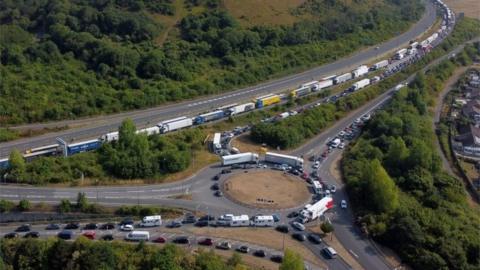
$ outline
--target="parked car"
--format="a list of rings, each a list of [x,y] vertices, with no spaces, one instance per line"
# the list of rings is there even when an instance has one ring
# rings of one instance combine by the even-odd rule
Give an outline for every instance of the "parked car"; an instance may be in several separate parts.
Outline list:
[[[187,215],[182,221],[183,224],[191,224],[196,222],[197,221],[195,216],[191,215]]]
[[[322,241],[321,237],[318,234],[314,233],[310,233],[308,236],[309,241],[315,244],[320,244]]]
[[[66,240],[72,239],[74,235],[73,231],[68,230],[64,230],[62,231],[57,234],[58,238]]]
[[[301,233],[294,233],[293,235],[292,233],[292,238],[293,238],[301,242],[305,241],[307,238],[305,234]]]
[[[46,230],[58,230],[60,229],[60,225],[56,224],[48,224],[45,229]]]
[[[336,193],[336,186],[335,185],[331,185],[330,188],[330,192],[332,193]]]
[[[250,250],[248,246],[243,245],[239,247],[235,250],[242,253],[249,253],[249,249]]]
[[[134,226],[130,224],[124,224],[126,225],[121,225],[120,228],[121,231],[132,231],[134,230]]]
[[[219,190],[220,188],[218,183],[214,183],[211,187],[212,190]]]
[[[103,224],[98,228],[101,230],[111,230],[115,229],[115,224],[113,223],[105,223],[107,224]]]
[[[264,250],[260,249],[261,250],[256,250],[253,254],[254,256],[259,257],[266,257],[266,252]]]
[[[40,232],[33,231],[26,233],[24,236],[24,238],[39,238],[40,234],[38,233]]]
[[[180,237],[176,237],[173,241],[173,243],[180,244],[189,244],[190,242],[188,238],[189,237],[183,236],[178,236]]]
[[[217,197],[223,197],[223,192],[219,190],[218,190],[213,194]]]
[[[197,220],[202,221],[214,221],[215,219],[215,217],[211,215],[206,215],[201,217]]]
[[[85,230],[94,230],[98,228],[98,225],[95,223],[88,223],[90,224],[86,224],[84,227]]]
[[[205,227],[209,225],[209,222],[207,220],[203,220],[201,221],[197,221],[194,225],[197,227]]]
[[[274,222],[279,222],[280,221],[280,217],[279,214],[272,214],[272,215]]]
[[[73,222],[68,224],[63,228],[66,230],[72,230],[79,229],[80,227],[79,223]]]
[[[167,225],[168,228],[178,228],[182,226],[182,223],[178,221],[174,221],[176,220],[172,221],[169,223]]]
[[[298,230],[300,231],[304,231],[305,230],[305,226],[302,224],[296,221],[295,221],[293,222],[292,223],[292,227],[293,227]]]
[[[8,233],[4,235],[5,240],[6,239],[10,239],[17,238],[18,236],[18,234],[14,232],[10,232],[12,233]]]
[[[221,174],[226,174],[231,173],[231,170],[229,169],[223,169],[221,172]]]
[[[26,232],[30,231],[30,226],[29,224],[26,224],[22,225],[18,227],[17,227],[15,231],[18,232]]]
[[[229,242],[225,241],[223,242],[222,242],[216,245],[216,248],[224,250],[228,250],[231,249],[231,244]]]
[[[286,216],[289,218],[294,218],[298,216],[300,214],[298,212],[294,211],[292,212],[291,212]]]
[[[205,238],[198,242],[199,245],[210,246],[214,245],[213,244],[213,240],[210,238]]]
[[[101,239],[102,240],[106,241],[110,241],[114,240],[114,238],[112,234],[106,234],[102,236]]]
[[[328,247],[323,248],[322,251],[325,255],[328,258],[333,259],[337,256],[337,252],[332,248],[327,246]]]
[[[218,175],[215,175],[212,179],[212,180],[217,181],[220,179],[220,175],[216,174]]]
[[[160,236],[152,240],[152,242],[157,243],[166,243],[166,239],[164,237]]]
[[[131,218],[126,218],[122,220],[119,224],[120,226],[123,225],[134,225],[134,220]]]
[[[347,208],[347,204],[346,200],[341,200],[341,207],[342,209],[346,209]]]
[[[284,233],[288,233],[289,231],[289,227],[286,225],[278,225],[276,228],[277,231]]]
[[[278,263],[282,263],[283,261],[283,256],[281,255],[272,255],[270,259],[272,261]]]
[[[85,231],[82,235],[88,239],[94,240],[96,235],[95,231]]]

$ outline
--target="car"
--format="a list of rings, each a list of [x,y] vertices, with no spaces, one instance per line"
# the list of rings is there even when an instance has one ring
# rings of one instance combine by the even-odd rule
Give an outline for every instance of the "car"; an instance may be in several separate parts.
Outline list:
[[[40,235],[39,232],[35,231],[33,231],[26,233],[24,236],[24,238],[39,238]]]
[[[219,190],[220,188],[220,187],[218,183],[214,183],[211,187],[212,190]]]
[[[216,245],[216,248],[219,249],[225,250],[229,250],[231,249],[231,245],[228,241],[224,241]]]
[[[197,221],[195,216],[191,215],[187,215],[182,221],[183,224],[192,224],[196,222]]]
[[[30,231],[30,226],[29,224],[26,224],[22,225],[18,227],[17,227],[15,231],[18,232],[26,232]]]
[[[314,233],[310,233],[308,236],[309,241],[313,243],[314,244],[320,244],[322,241],[321,237],[318,234]]]
[[[264,250],[260,249],[258,250],[256,250],[253,254],[254,256],[259,257],[266,257],[266,252]]]
[[[121,231],[132,231],[134,230],[134,226],[130,224],[124,224],[126,225],[121,225],[120,228]]]
[[[69,230],[64,230],[60,232],[57,235],[57,237],[64,240],[68,240],[73,238],[74,236],[74,235],[73,231]]]
[[[249,249],[250,250],[248,246],[243,245],[239,247],[235,250],[242,253],[249,253]]]
[[[294,212],[290,212],[287,216],[287,218],[294,218],[298,216],[300,214],[296,211],[292,211]]]
[[[201,217],[197,220],[202,221],[214,221],[215,219],[215,217],[211,215],[206,215]]]
[[[123,225],[134,225],[134,220],[131,218],[126,218],[122,220],[119,224],[120,226]]]
[[[213,194],[217,197],[223,197],[223,192],[219,190],[218,190]]]
[[[102,236],[101,239],[102,240],[106,241],[110,241],[114,240],[114,238],[112,234],[106,234]]]
[[[328,247],[323,248],[322,251],[325,255],[327,258],[334,259],[336,257],[337,253],[333,248],[326,246]]]
[[[231,170],[229,169],[223,169],[221,172],[221,174],[226,174],[231,173]]]
[[[291,172],[293,174],[297,176],[301,175],[300,174],[300,171],[296,169],[292,169]]]
[[[173,243],[180,244],[188,244],[190,243],[190,239],[189,241],[188,237],[184,236],[180,236],[173,239]]]
[[[275,229],[279,232],[284,233],[288,233],[289,231],[289,227],[286,225],[278,225]]]
[[[85,231],[82,235],[88,239],[94,240],[96,235],[95,231]]]
[[[304,242],[307,238],[305,234],[301,233],[294,233],[293,235],[292,233],[292,238],[293,238],[301,242]]]
[[[332,193],[336,193],[336,189],[337,189],[335,185],[331,185],[330,188],[330,192]]]
[[[315,162],[312,167],[315,169],[318,169],[320,166],[320,162],[319,161],[315,161]]]
[[[339,144],[338,148],[340,149],[344,149],[345,147],[345,142],[344,144],[343,142]]]
[[[98,228],[101,230],[110,230],[115,229],[115,224],[113,223],[105,223],[107,224],[103,224]]]
[[[299,231],[303,231],[305,230],[305,226],[302,224],[296,221],[295,221],[291,223],[292,227]]]
[[[70,230],[79,229],[80,227],[79,223],[73,222],[72,223],[68,223],[64,228],[66,230]]]
[[[280,221],[280,217],[279,214],[272,214],[272,215],[274,222],[279,222]]]
[[[152,240],[152,242],[157,243],[166,243],[166,239],[164,237],[160,236],[155,238]]]
[[[11,239],[16,238],[18,237],[18,233],[14,232],[10,232],[12,233],[8,233],[3,236],[3,238],[7,239]]]
[[[85,230],[94,230],[98,228],[98,225],[95,223],[88,223],[90,224],[86,224],[84,227]]]
[[[48,224],[45,228],[45,230],[58,230],[60,229],[60,225],[56,224]]]
[[[283,261],[283,256],[281,255],[272,255],[270,259],[272,261],[278,263],[282,263]]]
[[[203,220],[201,221],[197,221],[194,225],[194,226],[199,227],[205,227],[209,225],[209,222],[207,220]]]
[[[212,180],[217,181],[220,179],[220,175],[216,174],[218,175],[215,175],[212,179]]]
[[[182,226],[182,223],[178,221],[174,221],[176,220],[172,221],[169,223],[167,225],[168,228],[178,228]]]
[[[213,244],[213,240],[210,238],[205,238],[198,242],[199,245],[210,246],[214,245]]]
[[[346,209],[347,208],[347,204],[346,200],[341,200],[341,207],[342,209]]]

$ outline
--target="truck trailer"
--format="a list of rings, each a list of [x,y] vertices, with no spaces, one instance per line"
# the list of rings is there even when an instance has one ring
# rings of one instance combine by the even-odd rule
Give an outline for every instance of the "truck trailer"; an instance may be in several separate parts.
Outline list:
[[[67,148],[67,156],[83,152],[95,150],[101,147],[102,143],[100,140],[96,139],[92,140],[90,140],[76,143],[68,145]]]
[[[357,78],[362,76],[368,73],[369,70],[368,67],[369,66],[363,65],[357,68],[352,72],[353,78]]]
[[[351,89],[354,91],[356,91],[365,87],[369,85],[370,83],[370,79],[366,78],[368,79],[364,79],[357,82],[352,85]]]
[[[231,155],[223,156],[221,158],[222,166],[233,165],[233,164],[252,163],[257,163],[259,159],[259,158],[258,154],[250,152],[246,152],[248,153],[243,153]]]
[[[193,119],[188,117],[184,116],[182,117],[181,117],[164,121],[157,124],[162,134],[165,133],[170,132],[187,127],[189,127],[193,125]]]
[[[281,164],[285,164],[289,165],[293,167],[302,167],[304,162],[305,161],[301,158],[294,156],[285,155],[271,152],[267,152],[265,155],[265,161],[267,162]]]
[[[270,94],[263,96],[259,97],[254,100],[255,103],[257,108],[261,108],[274,104],[278,103],[281,101],[281,97],[279,95],[275,94]]]
[[[233,107],[229,109],[229,113],[230,115],[234,115],[242,113],[255,109],[255,103],[249,102],[250,103],[241,104]]]
[[[216,152],[222,148],[221,141],[221,133],[216,133],[214,134],[213,143],[212,141],[214,151]]]
[[[396,52],[394,58],[398,60],[403,59],[403,58],[407,52],[407,49],[405,48],[402,49]]]
[[[319,91],[326,88],[332,86],[333,84],[333,80],[331,79],[327,79],[329,80],[324,80],[319,82],[317,85],[316,89],[313,89],[313,91]]]
[[[377,70],[384,67],[388,66],[389,62],[388,60],[382,60],[382,61],[375,63],[372,68],[374,69],[372,70]]]
[[[198,125],[198,124],[202,124],[210,121],[214,121],[223,118],[224,116],[225,115],[223,110],[217,110],[215,111],[203,114],[200,115],[195,118],[193,122]]]
[[[330,197],[324,197],[324,198],[313,204],[314,205],[308,204],[306,205],[302,211],[301,209],[298,220],[304,223],[315,220],[316,219],[323,215],[326,211],[332,208],[333,208],[334,204],[333,199]]]
[[[311,88],[308,86],[303,86],[299,88],[294,90],[291,92],[291,96],[294,98],[298,98],[299,97],[304,96],[311,92]]]
[[[351,79],[352,79],[352,73],[347,73],[340,75],[334,78],[333,80],[334,84],[339,84],[347,81]]]

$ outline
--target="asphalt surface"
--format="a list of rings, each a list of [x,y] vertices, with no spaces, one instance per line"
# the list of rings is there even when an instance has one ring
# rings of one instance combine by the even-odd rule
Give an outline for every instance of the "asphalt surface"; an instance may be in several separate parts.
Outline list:
[[[128,117],[132,119],[138,127],[151,126],[162,120],[169,119],[185,115],[193,115],[213,109],[223,105],[247,101],[256,96],[276,92],[280,92],[296,87],[302,83],[351,70],[360,65],[371,61],[406,44],[420,35],[433,25],[436,19],[436,11],[434,6],[430,1],[426,1],[426,11],[421,19],[408,31],[399,35],[394,38],[379,45],[377,49],[373,47],[337,61],[300,73],[273,80],[250,87],[213,96],[205,97],[195,100],[148,109],[73,121],[63,121],[52,123],[27,125],[22,127],[35,129],[46,127],[62,127],[68,125],[74,128],[58,132],[49,133],[34,137],[7,142],[0,144],[0,157],[7,157],[13,148],[22,151],[32,148],[52,144],[56,142],[55,138],[60,137],[68,142],[81,140],[89,138],[96,138],[106,133],[117,130],[122,120]]]

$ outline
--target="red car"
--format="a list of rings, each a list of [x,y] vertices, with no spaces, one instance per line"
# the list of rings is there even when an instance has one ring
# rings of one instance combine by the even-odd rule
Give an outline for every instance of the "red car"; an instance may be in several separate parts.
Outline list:
[[[308,178],[308,174],[305,172],[304,172],[301,177],[302,178],[306,180]]]
[[[213,244],[213,240],[210,238],[206,238],[198,242],[198,244],[208,246],[212,246]]]
[[[83,234],[83,236],[89,239],[94,240],[96,235],[96,232],[94,231],[85,231]]]
[[[165,238],[160,236],[161,237],[158,237],[152,240],[152,242],[157,243],[166,243],[166,239]]]

